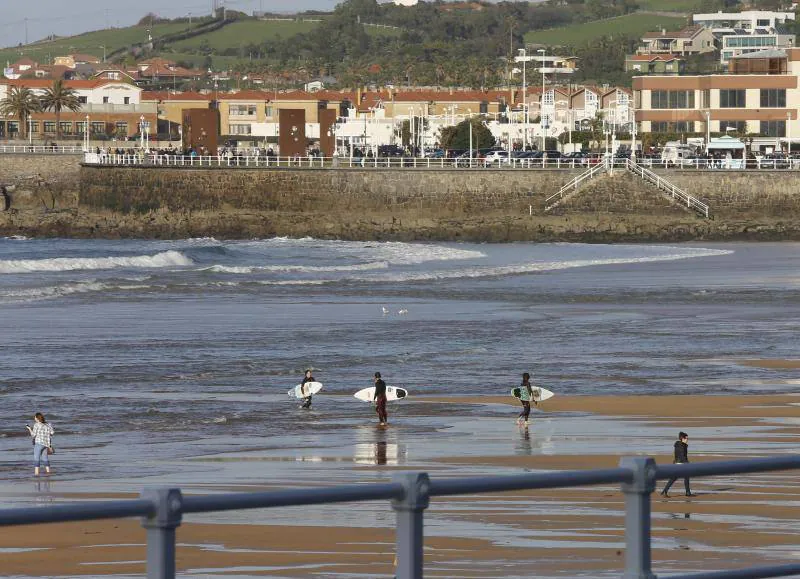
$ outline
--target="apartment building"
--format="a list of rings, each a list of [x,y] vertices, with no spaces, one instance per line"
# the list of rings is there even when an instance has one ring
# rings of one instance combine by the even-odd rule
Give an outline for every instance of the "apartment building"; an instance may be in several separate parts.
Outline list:
[[[694,24],[710,29],[715,34],[730,33],[737,29],[751,32],[760,28],[774,29],[783,24],[795,20],[795,12],[759,11],[755,10],[732,13],[720,12],[694,14],[692,18]]]
[[[724,33],[719,37],[720,49],[720,62],[727,65],[732,58],[742,55],[770,49],[781,49],[790,48],[795,45],[795,35],[780,26],[776,28],[757,28],[750,31],[737,29],[730,33]]]
[[[714,33],[709,29],[700,25],[691,25],[677,31],[670,32],[665,29],[655,32],[648,32],[643,35],[640,46],[636,53],[650,55],[661,54],[686,56],[716,51]]]
[[[155,103],[146,103],[141,101],[141,89],[131,84],[105,80],[66,80],[63,85],[74,90],[81,105],[80,110],[76,112],[65,110],[60,114],[60,132],[66,138],[82,136],[86,130],[87,121],[93,138],[124,138],[137,133],[142,119],[155,126],[157,119],[157,108]],[[27,128],[34,138],[53,138],[57,133],[56,116],[53,111],[41,111],[33,114],[29,119]],[[42,94],[53,84],[53,80],[43,79],[2,79],[0,83],[0,100],[5,99],[11,87],[27,87],[37,94]],[[22,133],[19,118],[0,118],[0,138],[12,138],[16,134]]]
[[[732,58],[727,74],[681,76],[640,76],[633,79],[636,118],[640,125],[641,132],[672,132],[724,134],[734,132],[740,135],[752,134],[755,145],[773,144],[788,140],[792,134],[798,135],[798,107],[800,103],[798,80],[800,73],[800,49],[794,48],[785,50],[773,50],[751,53]]]
[[[626,55],[625,64],[625,70],[639,75],[655,74],[660,75],[677,75],[685,72],[686,61],[683,57],[667,54],[635,54],[631,55]]]

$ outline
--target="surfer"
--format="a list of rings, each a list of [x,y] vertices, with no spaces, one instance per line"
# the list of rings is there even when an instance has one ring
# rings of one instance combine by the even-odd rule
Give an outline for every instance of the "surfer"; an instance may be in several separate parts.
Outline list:
[[[680,432],[678,441],[675,442],[674,447],[674,464],[684,464],[689,462],[688,457],[688,435],[684,432]],[[660,494],[665,497],[669,497],[668,492],[671,487],[676,481],[678,477],[676,477],[669,480]],[[695,496],[690,490],[690,481],[688,477],[684,477],[685,493],[687,497]]]
[[[310,382],[314,382],[316,381],[312,374],[312,369],[306,369],[304,377],[301,383],[301,392],[304,397],[303,402],[301,408],[310,408],[312,403],[312,394],[310,393],[306,396],[307,389],[305,385]]]
[[[527,424],[531,409],[530,404],[532,400],[536,404],[538,403],[534,400],[533,391],[530,381],[530,374],[526,371],[522,376],[522,382],[520,386],[520,394],[519,398],[522,404],[523,408],[519,415],[517,422],[521,424]]]
[[[382,380],[380,372],[375,372],[374,377],[375,388],[374,399],[373,398],[376,408],[376,412],[378,416],[380,425],[384,426],[388,425],[388,417],[386,407],[387,400],[386,391],[386,383]]]

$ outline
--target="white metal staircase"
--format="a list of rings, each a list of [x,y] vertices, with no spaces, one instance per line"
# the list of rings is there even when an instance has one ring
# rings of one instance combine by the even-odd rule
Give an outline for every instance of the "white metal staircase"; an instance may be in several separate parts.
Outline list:
[[[622,167],[647,183],[652,185],[672,198],[672,200],[708,219],[712,218],[709,206],[654,172],[638,164],[633,159],[624,159],[624,164],[619,161],[614,165]],[[602,163],[594,165],[562,186],[558,192],[545,199],[545,212],[549,212],[576,193],[582,184],[606,172],[613,174],[612,160],[604,159]]]

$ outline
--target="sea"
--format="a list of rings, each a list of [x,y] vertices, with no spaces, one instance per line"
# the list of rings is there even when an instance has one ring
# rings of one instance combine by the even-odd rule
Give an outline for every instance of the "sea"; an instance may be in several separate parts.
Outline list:
[[[279,238],[230,241],[205,238],[167,241],[42,239],[0,238],[0,488],[6,505],[23,503],[30,494],[14,498],[13,485],[30,479],[30,442],[24,427],[41,411],[56,428],[54,461],[63,489],[129,490],[149,484],[243,484],[255,481],[306,483],[355,480],[354,469],[328,468],[332,463],[405,464],[456,451],[457,440],[473,440],[458,453],[484,452],[499,419],[513,423],[515,408],[474,404],[482,395],[507,396],[525,371],[558,396],[601,395],[786,393],[800,390],[793,371],[746,366],[744,359],[796,359],[800,303],[800,245],[795,243],[587,244],[553,243],[498,244],[366,242]],[[389,384],[408,389],[409,401],[390,405],[389,433],[376,434],[374,411],[351,394],[370,385],[377,370]],[[287,395],[309,367],[324,387],[308,412]],[[528,452],[583,452],[566,437],[561,447],[539,441]],[[413,404],[416,396],[445,397],[445,403]]]

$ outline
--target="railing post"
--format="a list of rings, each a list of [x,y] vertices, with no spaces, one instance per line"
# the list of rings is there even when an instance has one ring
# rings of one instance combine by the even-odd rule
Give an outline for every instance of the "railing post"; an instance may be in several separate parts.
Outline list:
[[[424,542],[423,521],[424,510],[429,506],[429,490],[430,482],[427,473],[400,473],[392,479],[404,486],[405,493],[403,498],[394,500],[392,504],[397,516],[396,535],[396,554],[397,560],[396,579],[423,579],[423,546]]]
[[[620,461],[620,467],[630,469],[633,475],[632,483],[622,483],[625,505],[625,536],[626,546],[624,579],[657,579],[651,569],[651,502],[650,495],[655,489],[655,479],[656,463],[651,457],[623,457]]]
[[[151,516],[142,519],[142,526],[146,529],[147,537],[147,579],[175,579],[176,573],[175,559],[176,543],[175,529],[181,524],[182,514],[182,495],[180,489],[172,488],[157,488],[155,489],[145,489],[141,494],[141,498],[152,500],[156,507],[156,512]]]

